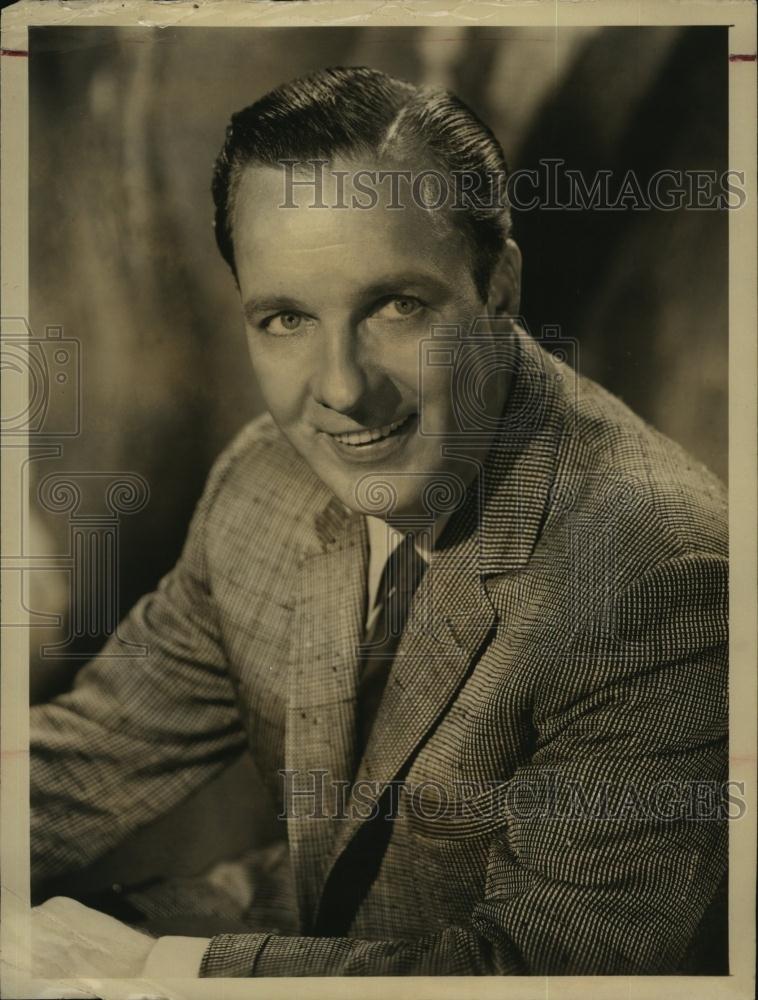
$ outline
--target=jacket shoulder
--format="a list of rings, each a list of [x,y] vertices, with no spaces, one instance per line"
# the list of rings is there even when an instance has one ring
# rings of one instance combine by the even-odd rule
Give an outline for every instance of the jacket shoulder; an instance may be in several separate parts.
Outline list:
[[[584,482],[583,501],[598,503],[597,513],[606,524],[613,522],[627,536],[629,543],[647,551],[649,561],[655,561],[656,551],[662,558],[693,554],[727,558],[728,554],[727,489],[714,473],[678,444],[650,425],[619,399],[590,379],[579,377],[562,450],[562,473]]]
[[[221,453],[211,469],[202,502],[208,509],[207,537],[215,550],[240,552],[255,540],[260,546],[279,544],[283,550],[295,551],[304,543],[309,531],[309,520],[323,502],[325,488],[285,437],[269,414],[264,413],[244,426]]]

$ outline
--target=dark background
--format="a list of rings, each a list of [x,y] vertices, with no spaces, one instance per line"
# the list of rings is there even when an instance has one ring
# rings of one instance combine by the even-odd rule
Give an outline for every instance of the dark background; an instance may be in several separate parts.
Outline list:
[[[61,457],[32,462],[32,486],[50,472],[138,472],[150,486],[149,503],[118,522],[119,613],[123,613],[173,565],[210,464],[235,431],[261,409],[260,396],[249,369],[235,287],[214,246],[209,176],[229,115],[282,81],[328,65],[370,65],[413,81],[445,84],[466,100],[497,133],[511,168],[535,168],[541,158],[558,157],[590,179],[596,170],[637,171],[642,181],[659,169],[727,169],[727,37],[725,28],[452,29],[448,28],[231,29],[115,28],[30,29],[30,236],[31,325],[38,338],[53,324],[81,343],[81,433],[65,442]],[[579,368],[625,399],[631,407],[726,479],[727,433],[727,212],[681,210],[670,212],[520,212],[515,216],[515,235],[525,257],[522,312],[533,332],[550,323],[579,342]],[[174,872],[191,872],[277,832],[246,759],[223,777],[77,881],[83,887]],[[68,685],[80,660],[39,655],[40,643],[60,640],[86,596],[70,600],[67,574],[50,571],[30,573],[32,609],[61,613],[62,627],[32,630],[32,700],[44,700]],[[32,545],[38,554],[64,551],[69,521],[32,503]],[[84,655],[93,644],[76,640],[66,648]]]

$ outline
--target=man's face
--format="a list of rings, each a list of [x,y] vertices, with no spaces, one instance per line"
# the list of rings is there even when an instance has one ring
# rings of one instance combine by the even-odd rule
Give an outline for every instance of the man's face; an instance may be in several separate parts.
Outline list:
[[[466,486],[477,470],[473,464],[443,455],[443,445],[458,437],[459,425],[449,365],[429,364],[421,347],[435,324],[453,325],[465,333],[485,310],[475,287],[464,237],[440,215],[413,204],[407,186],[402,210],[387,208],[388,194],[375,208],[335,207],[335,202],[351,203],[350,175],[339,197],[326,170],[323,198],[328,207],[313,207],[313,189],[293,188],[295,207],[284,208],[284,178],[278,167],[248,166],[240,180],[233,222],[236,263],[251,358],[268,409],[281,430],[321,480],[353,511],[368,512],[363,497],[367,484],[385,483],[397,496],[391,515],[425,515],[424,490],[452,473]],[[491,380],[484,405],[491,414],[499,413],[503,404],[502,380]],[[336,161],[333,170],[379,169],[381,165]]]

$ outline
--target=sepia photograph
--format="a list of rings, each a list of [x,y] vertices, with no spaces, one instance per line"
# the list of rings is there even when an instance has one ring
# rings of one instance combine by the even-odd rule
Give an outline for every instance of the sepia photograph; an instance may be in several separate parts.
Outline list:
[[[30,977],[122,997],[103,983],[295,977],[469,977],[467,997],[490,977],[591,977],[641,984],[645,977],[686,977],[688,997],[710,996],[738,973],[735,911],[755,889],[755,855],[737,865],[734,845],[752,823],[754,758],[734,720],[752,717],[751,567],[734,569],[735,488],[751,490],[755,440],[736,464],[735,328],[754,341],[755,317],[735,292],[735,234],[754,244],[740,260],[755,269],[755,161],[735,156],[735,75],[755,72],[755,52],[711,3],[656,22],[629,18],[509,21],[507,3],[493,17],[404,19],[344,15],[338,4],[266,4],[278,23],[224,23],[225,3],[171,3],[141,17],[29,19],[25,44],[9,41],[12,6],[4,12],[3,73],[24,72],[24,119],[28,204],[3,190],[3,212],[20,219],[29,308],[2,306],[4,698],[26,761],[17,822],[7,814],[3,877],[18,858],[26,901],[3,902],[3,954],[25,947]],[[734,698],[735,675],[744,676],[748,698]],[[755,525],[741,536],[749,564]],[[11,156],[4,112],[4,175]]]

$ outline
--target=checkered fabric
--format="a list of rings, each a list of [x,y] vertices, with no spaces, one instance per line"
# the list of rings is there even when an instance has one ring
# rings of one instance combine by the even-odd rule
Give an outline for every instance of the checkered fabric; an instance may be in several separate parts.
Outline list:
[[[356,717],[356,731],[358,750],[361,755],[365,748],[391,668],[408,613],[413,593],[428,564],[415,548],[413,535],[409,533],[395,548],[386,561],[379,584],[377,596],[377,612],[373,622],[363,640],[360,651],[359,682]]]
[[[203,976],[442,974],[644,974],[675,971],[726,868],[726,824],[702,805],[702,790],[717,789],[727,770],[727,514],[723,487],[709,472],[591,381],[576,376],[522,332],[516,332],[512,392],[489,454],[464,444],[480,475],[451,519],[417,590],[365,752],[358,760],[355,725],[367,564],[366,520],[342,507],[287,444],[267,415],[248,426],[215,465],[193,520],[182,556],[155,592],[142,599],[119,627],[122,639],[148,647],[145,657],[128,657],[116,636],[79,674],[74,690],[32,711],[33,869],[41,877],[82,866],[177,803],[249,746],[278,804],[288,815],[288,841],[300,922],[298,933],[220,934],[205,951]],[[372,874],[339,936],[319,934],[319,914],[362,863]],[[366,847],[372,807],[388,810],[381,852]]]

